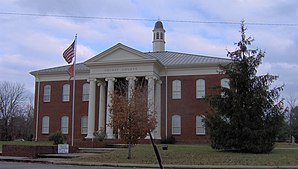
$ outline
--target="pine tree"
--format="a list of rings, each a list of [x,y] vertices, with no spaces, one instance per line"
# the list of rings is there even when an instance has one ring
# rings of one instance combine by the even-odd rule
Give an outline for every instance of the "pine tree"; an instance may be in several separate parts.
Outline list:
[[[216,149],[257,153],[266,153],[272,151],[274,147],[274,143],[279,130],[282,125],[284,114],[283,105],[283,101],[279,99],[279,92],[283,89],[282,85],[281,87],[270,88],[271,84],[279,77],[268,74],[260,76],[257,76],[257,69],[266,53],[258,49],[248,49],[254,40],[252,37],[246,37],[246,28],[243,20],[241,23],[241,39],[237,44],[236,42],[237,48],[232,52],[228,52],[227,56],[231,58],[231,63],[220,67],[230,80],[229,84],[230,88],[218,87],[218,88],[222,94],[211,96],[208,99],[212,111],[207,114],[209,114],[206,119],[206,124],[209,131],[212,148]]]

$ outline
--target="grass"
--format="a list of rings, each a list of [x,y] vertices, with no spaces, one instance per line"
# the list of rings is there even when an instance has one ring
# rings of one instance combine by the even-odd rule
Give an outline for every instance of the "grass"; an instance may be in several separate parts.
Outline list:
[[[208,145],[169,145],[169,150],[161,150],[161,145],[157,145],[162,158],[163,164],[207,165],[259,165],[266,166],[271,165],[276,166],[287,165],[298,166],[298,145],[281,144],[277,144],[276,148],[271,153],[267,154],[250,154],[227,152],[218,151],[214,150]],[[133,159],[127,160],[127,149],[119,149],[115,151],[108,153],[100,154],[93,156],[80,157],[72,160],[78,161],[89,162],[116,163],[127,163],[150,164],[158,164],[153,150],[151,145],[136,145],[132,151],[133,155]]]
[[[0,151],[2,151],[2,145],[6,144],[9,145],[53,145],[53,142],[47,141],[41,141],[37,142],[33,141],[0,141]]]
[[[252,154],[238,153],[218,151],[214,150],[208,145],[168,145],[168,150],[162,150],[161,145],[157,145],[162,158],[163,164],[207,165],[251,165],[249,166],[257,165],[266,166],[270,165],[277,166],[287,165],[296,166],[298,165],[298,144],[277,143],[275,149],[271,153],[265,154]],[[148,164],[157,164],[157,162],[153,149],[151,145],[136,145],[132,150],[133,159],[127,160],[127,149],[118,149],[114,151],[107,153],[98,154],[93,156],[84,156],[77,158],[71,160],[86,162],[114,163],[125,163]],[[47,142],[13,141],[0,141],[0,151],[2,151],[2,145],[5,144],[30,145],[51,145],[54,143],[47,141]]]

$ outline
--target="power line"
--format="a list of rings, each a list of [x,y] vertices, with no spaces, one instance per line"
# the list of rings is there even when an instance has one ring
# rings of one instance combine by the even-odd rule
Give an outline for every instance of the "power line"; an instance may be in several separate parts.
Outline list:
[[[42,17],[48,17],[65,18],[84,19],[104,20],[109,20],[128,21],[149,21],[153,22],[157,20],[155,19],[141,18],[124,18],[110,17],[90,16],[67,15],[47,14],[26,13],[7,12],[0,12],[0,15],[6,15],[23,16]],[[178,20],[164,19],[162,20],[163,22],[182,23],[203,24],[213,24],[232,25],[238,25],[241,23],[239,22],[235,22],[215,21],[208,21],[188,20]],[[281,26],[294,27],[298,27],[298,23],[267,23],[249,22],[245,22],[246,25],[266,26]]]

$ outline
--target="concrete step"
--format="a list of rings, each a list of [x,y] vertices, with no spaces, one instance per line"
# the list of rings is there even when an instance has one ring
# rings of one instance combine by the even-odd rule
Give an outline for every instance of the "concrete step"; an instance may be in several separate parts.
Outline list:
[[[110,152],[114,150],[114,148],[79,148],[79,152],[82,153],[105,153]]]
[[[128,148],[128,144],[109,144],[105,146],[108,148]]]

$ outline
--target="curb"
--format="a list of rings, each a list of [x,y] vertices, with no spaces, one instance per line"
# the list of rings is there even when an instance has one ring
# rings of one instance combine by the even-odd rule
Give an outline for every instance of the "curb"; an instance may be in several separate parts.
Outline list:
[[[159,168],[159,165],[155,164],[130,164],[118,163],[120,164],[114,163],[110,163],[82,162],[65,161],[44,159],[45,160],[27,158],[21,157],[10,157],[0,156],[0,161],[13,162],[35,163],[51,164],[60,165],[67,165],[88,166],[94,166],[115,167],[120,167],[137,168],[135,167],[142,168]],[[239,166],[223,166],[203,165],[164,165],[164,168],[175,169],[298,169],[298,166]]]

